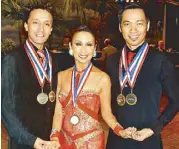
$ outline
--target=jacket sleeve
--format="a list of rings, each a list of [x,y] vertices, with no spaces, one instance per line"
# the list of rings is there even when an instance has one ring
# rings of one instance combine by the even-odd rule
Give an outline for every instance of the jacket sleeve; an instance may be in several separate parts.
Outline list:
[[[154,132],[155,135],[159,134],[164,127],[166,125],[173,119],[179,110],[179,87],[176,76],[175,69],[172,63],[164,56],[161,63],[161,71],[160,78],[162,86],[163,91],[164,91],[168,98],[168,104],[164,110],[152,126],[151,128]]]
[[[17,92],[17,88],[19,84],[17,64],[14,56],[12,55],[6,55],[2,60],[2,73],[1,71],[2,78],[2,82],[1,86],[2,92],[2,102],[1,108],[2,106],[2,111],[1,116],[2,114],[2,120],[8,132],[9,136],[16,140],[17,140],[18,144],[22,144],[29,145],[33,147],[35,141],[37,137],[36,137],[28,132],[28,131],[22,124],[17,114],[16,113],[16,109],[15,111],[17,105],[16,104],[16,99],[21,97],[19,96]]]

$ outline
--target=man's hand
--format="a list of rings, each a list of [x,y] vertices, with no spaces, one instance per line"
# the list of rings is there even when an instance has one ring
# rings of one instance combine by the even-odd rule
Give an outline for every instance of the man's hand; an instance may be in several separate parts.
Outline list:
[[[44,149],[60,149],[60,145],[59,141],[50,141],[50,143],[44,145],[43,148]]]
[[[45,141],[39,138],[37,138],[34,144],[34,148],[37,149],[59,149],[60,147],[60,143],[57,141]]]
[[[139,131],[137,131],[132,134],[132,138],[135,140],[140,141],[142,141],[149,137],[153,135],[155,133],[149,128],[145,128]]]
[[[49,144],[50,141],[46,141],[41,139],[42,138],[37,138],[34,144],[34,148],[37,149],[43,149],[43,145],[45,144]]]

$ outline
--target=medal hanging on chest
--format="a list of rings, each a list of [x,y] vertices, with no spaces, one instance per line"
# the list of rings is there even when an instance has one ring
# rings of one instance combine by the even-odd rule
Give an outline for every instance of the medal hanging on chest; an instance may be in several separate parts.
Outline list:
[[[80,121],[79,117],[77,115],[73,115],[72,117],[71,115],[70,122],[71,124],[76,125],[77,125]]]
[[[126,99],[127,104],[131,105],[135,105],[137,102],[137,97],[131,90],[131,93],[127,94]]]
[[[118,105],[123,106],[125,103],[126,102],[125,97],[122,93],[121,91],[121,95],[120,93],[117,97],[117,101]]]
[[[43,87],[41,93],[40,92],[37,96],[37,101],[41,104],[46,104],[48,100],[48,95],[47,94],[43,92]]]
[[[76,102],[77,98],[81,91],[85,83],[86,82],[89,75],[92,69],[92,65],[93,67],[92,63],[89,63],[89,64],[86,69],[85,69],[83,74],[81,78],[80,77],[78,85],[76,85],[77,82],[76,81],[77,77],[76,79],[76,65],[74,66],[72,74],[72,80],[71,84],[72,92],[73,105],[73,109],[75,108],[76,104]],[[70,123],[74,125],[78,124],[80,121],[80,117],[79,119],[78,115],[73,112],[73,114],[70,118]]]
[[[119,80],[121,89],[121,93],[117,96],[117,101],[118,105],[122,106],[126,103],[129,105],[135,105],[137,102],[137,96],[133,93],[133,89],[135,85],[136,81],[137,78],[142,66],[146,56],[148,52],[148,48],[149,48],[147,43],[144,43],[137,53],[132,62],[128,65],[127,60],[127,55],[126,46],[123,48],[121,58],[120,56],[119,71]],[[122,92],[123,92],[123,89],[127,82],[128,82],[129,85],[131,89],[131,92],[125,97]]]
[[[29,58],[32,65],[38,81],[41,88],[41,94],[40,92],[37,96],[37,100],[39,103],[40,104],[46,104],[48,100],[49,99],[52,103],[55,99],[55,94],[53,90],[52,92],[52,61],[47,49],[45,47],[44,56],[43,54],[44,59],[43,63],[42,60],[41,62],[36,52],[31,43],[27,40],[26,39],[26,43],[24,45],[25,50]],[[43,92],[43,88],[45,83],[45,79],[49,82],[50,86],[50,91],[49,95]]]
[[[56,101],[55,100],[55,96],[56,96],[54,91],[52,89],[48,95],[49,100],[52,102]]]

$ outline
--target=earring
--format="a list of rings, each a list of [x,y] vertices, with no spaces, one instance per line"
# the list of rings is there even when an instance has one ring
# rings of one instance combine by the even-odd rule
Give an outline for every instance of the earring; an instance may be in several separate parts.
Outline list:
[[[73,51],[70,47],[69,52],[69,53],[72,57],[73,55]]]
[[[97,53],[96,50],[94,50],[93,57],[96,57]]]
[[[150,27],[150,21],[148,21],[147,28],[147,33],[149,31]]]

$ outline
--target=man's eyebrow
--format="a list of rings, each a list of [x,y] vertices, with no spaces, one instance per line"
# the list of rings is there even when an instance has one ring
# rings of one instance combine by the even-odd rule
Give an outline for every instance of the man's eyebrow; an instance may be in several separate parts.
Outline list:
[[[139,20],[135,21],[137,22],[145,22],[145,20],[141,19]],[[122,20],[122,23],[126,23],[127,21],[127,23],[132,21],[127,20],[124,20],[123,22]]]
[[[142,22],[140,21],[144,22],[146,21],[142,19],[141,20],[137,20],[137,22]]]
[[[52,22],[50,20],[46,20],[43,22]]]
[[[40,20],[36,18],[35,18],[31,18],[31,20]]]
[[[127,20],[123,20],[125,21],[122,21],[122,23],[131,22]]]

